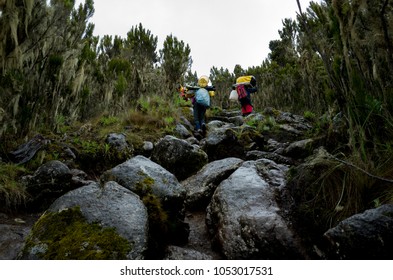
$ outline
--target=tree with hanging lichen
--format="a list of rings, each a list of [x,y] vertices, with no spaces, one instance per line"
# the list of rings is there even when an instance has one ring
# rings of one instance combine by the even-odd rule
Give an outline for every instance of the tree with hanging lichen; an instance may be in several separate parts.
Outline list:
[[[54,0],[48,5],[46,1],[38,0],[16,0],[6,2],[0,17],[1,36],[0,47],[0,59],[1,99],[0,104],[3,114],[3,124],[0,133],[10,132],[23,135],[30,131],[44,126],[54,129],[56,125],[56,119],[61,115],[69,115],[71,120],[78,118],[78,108],[80,88],[84,79],[84,61],[80,58],[85,45],[84,37],[88,26],[87,22],[94,12],[93,2],[89,0],[78,8],[74,10],[74,1]]]
[[[140,96],[142,92],[146,92],[146,84],[145,80],[147,77],[149,72],[152,71],[154,65],[158,59],[156,51],[158,38],[156,36],[152,35],[150,30],[146,30],[141,23],[138,26],[132,27],[130,31],[127,33],[127,37],[124,41],[124,46],[122,56],[130,61],[132,68],[131,78],[132,82],[132,99],[137,100]]]
[[[76,120],[83,121],[102,112],[114,115],[135,105],[140,95],[161,94],[166,92],[165,87],[166,73],[158,63],[157,48],[157,37],[153,35],[140,24],[131,28],[126,38],[105,36],[101,40],[93,35],[94,25],[87,22],[94,13],[93,0],[87,0],[84,5],[74,6],[74,0],[54,0],[49,2],[42,0],[16,0],[0,2],[0,122],[0,138],[4,135],[25,136],[31,132],[46,129],[57,132],[61,123],[71,123]]]
[[[364,0],[349,1],[345,0],[335,0],[333,1],[324,1],[320,4],[312,3],[306,12],[301,12],[299,18],[302,34],[303,47],[309,52],[315,51],[322,60],[328,79],[331,91],[326,91],[338,110],[345,115],[349,127],[350,141],[355,151],[362,151],[367,146],[371,147],[380,141],[384,142],[391,137],[393,101],[391,97],[393,80],[390,74],[392,70],[393,46],[391,35],[393,31],[393,26],[389,20],[393,15],[393,2],[384,0],[374,3]],[[373,153],[378,149],[372,148]]]

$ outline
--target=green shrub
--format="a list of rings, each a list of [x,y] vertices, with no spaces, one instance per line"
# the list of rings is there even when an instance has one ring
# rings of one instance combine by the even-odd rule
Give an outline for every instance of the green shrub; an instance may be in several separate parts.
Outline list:
[[[11,164],[0,163],[0,210],[7,212],[11,212],[17,210],[25,204],[28,198],[28,196],[24,186],[20,181],[20,178],[22,175],[27,173],[26,169],[22,167],[17,165]]]

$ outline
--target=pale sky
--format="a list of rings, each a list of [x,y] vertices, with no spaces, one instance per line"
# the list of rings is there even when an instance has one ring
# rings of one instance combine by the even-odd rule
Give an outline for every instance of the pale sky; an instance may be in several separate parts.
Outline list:
[[[95,13],[91,20],[95,25],[94,35],[99,35],[102,39],[103,35],[118,35],[125,39],[128,31],[133,27],[141,23],[144,28],[151,31],[152,35],[158,37],[157,51],[162,48],[163,42],[167,36],[171,34],[189,45],[191,49],[191,55],[193,60],[192,71],[197,71],[198,75],[209,75],[211,66],[227,68],[231,73],[237,63],[244,69],[253,66],[259,66],[269,53],[269,41],[279,39],[278,30],[282,29],[282,20],[286,18],[295,19],[298,9],[296,0],[177,0],[94,0]],[[300,0],[304,12],[309,5],[310,0]],[[84,0],[76,0],[76,4],[84,3]]]

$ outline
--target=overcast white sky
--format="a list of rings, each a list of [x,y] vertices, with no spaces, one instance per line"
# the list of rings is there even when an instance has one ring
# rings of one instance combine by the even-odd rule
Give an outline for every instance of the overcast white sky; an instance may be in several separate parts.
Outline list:
[[[154,35],[158,37],[158,44],[157,49],[162,49],[162,44],[166,37],[171,34],[190,46],[193,61],[192,70],[197,71],[198,75],[209,75],[211,66],[227,68],[231,73],[237,63],[244,68],[261,65],[262,61],[266,58],[269,52],[269,41],[279,38],[278,31],[282,29],[282,19],[287,18],[295,19],[298,11],[296,0],[156,0],[94,0],[95,13],[91,20],[95,25],[95,35],[118,35],[124,38],[129,30],[140,23]],[[304,12],[309,5],[310,0],[300,0]],[[76,4],[84,3],[84,0],[76,0]]]

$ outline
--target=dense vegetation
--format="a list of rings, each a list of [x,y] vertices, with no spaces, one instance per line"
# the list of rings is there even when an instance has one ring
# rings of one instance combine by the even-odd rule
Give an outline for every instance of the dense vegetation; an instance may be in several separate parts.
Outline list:
[[[168,127],[176,117],[171,110],[178,104],[176,88],[180,83],[196,81],[197,74],[191,71],[192,60],[190,46],[172,35],[167,36],[162,49],[157,51],[157,38],[140,24],[131,28],[126,38],[107,36],[100,38],[93,35],[94,25],[88,21],[94,13],[94,0],[86,0],[85,4],[75,8],[72,0],[4,0],[0,4],[0,156],[6,161],[8,152],[27,137],[39,132],[62,134],[68,126],[99,118],[106,121],[122,118],[124,123],[148,122],[146,112],[158,115],[152,121],[156,127]],[[316,122],[315,134],[333,135],[333,129],[338,118],[343,124],[340,135],[331,136],[335,147],[332,151],[339,157],[357,167],[341,177],[341,186],[356,186],[357,190],[373,188],[377,183],[380,187],[378,203],[391,200],[391,185],[367,175],[368,180],[354,180],[366,172],[386,179],[392,176],[393,135],[393,74],[393,2],[388,0],[325,0],[318,3],[312,2],[308,8],[299,7],[297,19],[284,19],[279,39],[270,42],[270,55],[261,65],[245,69],[237,65],[233,71],[212,66],[210,77],[217,90],[213,105],[217,107],[228,107],[228,92],[236,77],[243,74],[251,74],[257,78],[259,89],[253,100],[256,111],[261,110],[267,106],[304,115]],[[348,187],[344,194],[350,198],[355,193]],[[355,205],[353,212],[363,208]],[[144,112],[144,118],[136,112]],[[336,168],[344,164],[338,161]]]

